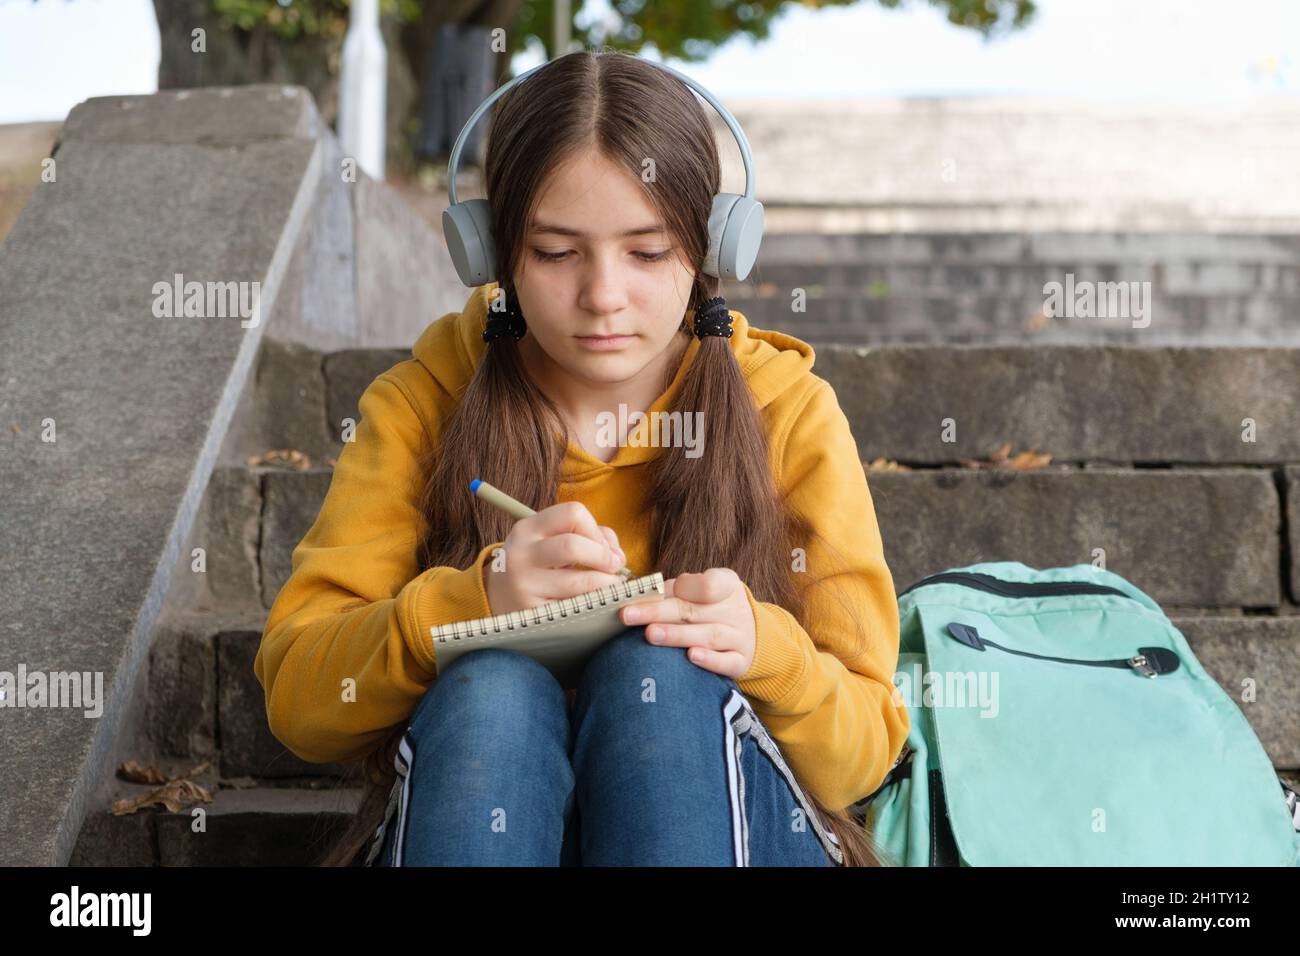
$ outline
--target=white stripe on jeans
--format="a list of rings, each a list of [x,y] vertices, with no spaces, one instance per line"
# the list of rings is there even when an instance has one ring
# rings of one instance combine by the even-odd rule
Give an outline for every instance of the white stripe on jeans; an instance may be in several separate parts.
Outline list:
[[[766,755],[784,779],[802,810],[806,821],[811,824],[825,852],[838,865],[844,864],[843,851],[837,838],[813,805],[781,753],[777,742],[762,723],[749,702],[738,690],[733,688],[731,698],[728,702],[729,712],[733,704],[743,709],[744,714],[737,714],[735,724],[737,733],[750,733],[758,746]]]
[[[737,715],[744,716],[743,700],[737,691],[733,690],[724,707],[725,750],[732,821],[733,840],[736,866],[748,866],[748,830],[744,802],[744,779],[740,761],[742,743],[735,726]]]
[[[407,738],[404,734],[399,743],[398,753],[395,758],[395,766],[402,780],[396,832],[394,841],[392,866],[402,866],[403,847],[410,792],[410,769],[413,763],[413,753],[409,745]]]

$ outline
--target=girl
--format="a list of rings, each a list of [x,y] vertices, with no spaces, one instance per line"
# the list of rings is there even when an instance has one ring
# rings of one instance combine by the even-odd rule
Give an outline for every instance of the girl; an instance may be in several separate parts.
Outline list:
[[[500,97],[493,114],[485,170],[499,276],[423,332],[411,357],[374,379],[360,399],[361,420],[341,455],[317,520],[293,554],[293,571],[270,611],[255,666],[274,735],[308,761],[364,760],[367,786],[360,811],[325,863],[454,864],[879,865],[868,835],[846,808],[875,791],[903,747],[910,719],[892,682],[900,639],[895,595],[857,446],[830,384],[811,372],[813,349],[793,336],[752,328],[716,296],[718,280],[702,272],[720,169],[710,124],[691,91],[671,74],[627,54],[576,52],[556,59]],[[624,564],[638,576],[660,569],[667,579],[664,599],[623,609],[624,633],[599,648],[575,688],[562,688],[542,665],[519,653],[489,648],[464,655],[440,672],[428,631],[433,625],[520,610],[615,583]],[[472,497],[468,483],[479,476],[540,512],[518,521]],[[654,447],[650,422],[665,411],[703,424],[697,440]],[[630,437],[611,442],[606,425],[641,412]]]

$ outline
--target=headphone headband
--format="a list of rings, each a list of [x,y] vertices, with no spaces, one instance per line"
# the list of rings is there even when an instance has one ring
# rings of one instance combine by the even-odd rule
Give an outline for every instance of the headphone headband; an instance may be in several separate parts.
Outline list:
[[[739,147],[745,172],[745,188],[743,197],[754,199],[755,179],[751,150],[744,132],[734,117],[713,94],[692,79],[667,65],[644,61],[674,76],[710,103],[731,131]],[[501,86],[484,100],[469,117],[453,146],[448,164],[448,188],[450,204],[455,205],[458,201],[456,189],[456,175],[465,141],[478,120],[500,96],[533,73],[548,65],[552,60],[529,69]]]
[[[748,141],[735,118],[708,90],[676,70],[658,63],[650,64],[672,75],[709,102],[728,125],[740,149],[746,177],[745,194],[719,192],[713,197],[708,220],[708,244],[699,269],[707,275],[740,281],[747,276],[756,259],[763,234],[763,206],[754,198],[755,181],[752,157]],[[457,196],[456,177],[464,144],[475,123],[502,94],[552,61],[548,61],[526,71],[493,92],[478,106],[462,129],[453,146],[448,167],[448,195],[450,203],[443,213],[443,236],[458,276],[466,286],[476,287],[498,279],[495,245],[490,222],[490,202],[482,198],[460,201]]]

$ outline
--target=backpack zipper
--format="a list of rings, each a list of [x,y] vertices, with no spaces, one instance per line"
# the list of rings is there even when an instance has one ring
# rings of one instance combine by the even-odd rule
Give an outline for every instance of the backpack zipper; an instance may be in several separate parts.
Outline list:
[[[1006,647],[981,637],[975,627],[957,622],[948,624],[947,632],[960,643],[981,651],[989,647],[1020,656],[1079,665],[1130,669],[1145,677],[1152,678],[1177,671],[1181,663],[1176,653],[1166,648],[1158,647],[1140,647],[1135,657],[1101,660],[1075,659],[1041,655]]]
[[[1083,582],[1009,582],[982,572],[941,572],[924,577],[899,593],[898,598],[921,586],[933,583],[953,583],[1011,597],[1029,597],[1054,595],[1111,594],[1137,600],[1133,595],[1112,586]]]

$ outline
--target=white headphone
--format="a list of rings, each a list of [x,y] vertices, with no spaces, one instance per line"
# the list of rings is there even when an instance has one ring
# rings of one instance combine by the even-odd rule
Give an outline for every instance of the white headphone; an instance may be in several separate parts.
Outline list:
[[[721,192],[714,197],[709,222],[709,243],[702,271],[714,277],[742,280],[748,275],[757,256],[764,226],[763,205],[754,198],[754,172],[749,144],[737,121],[712,94],[694,81],[670,67],[652,63],[680,80],[710,103],[728,125],[739,146],[746,175],[744,195]],[[526,71],[503,85],[481,103],[466,123],[453,146],[448,167],[448,188],[451,205],[442,213],[444,237],[458,275],[466,286],[475,287],[498,279],[495,247],[489,225],[489,200],[479,198],[457,202],[456,175],[465,140],[476,122],[498,97],[513,86],[548,64],[544,63]]]

